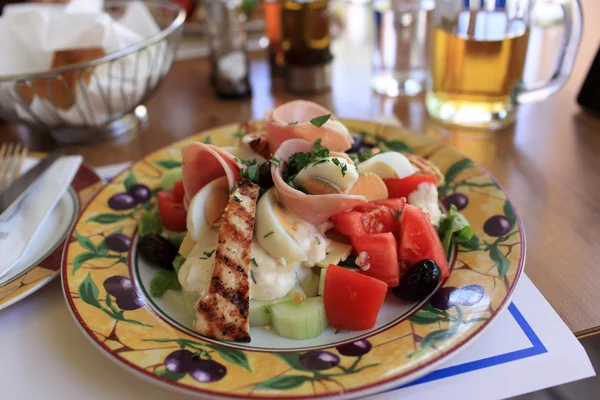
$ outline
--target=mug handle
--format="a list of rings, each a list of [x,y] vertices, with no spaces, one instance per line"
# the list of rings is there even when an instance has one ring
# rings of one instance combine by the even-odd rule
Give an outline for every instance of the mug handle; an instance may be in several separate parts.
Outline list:
[[[583,27],[581,6],[578,0],[569,0],[568,3],[563,0],[555,0],[555,2],[561,5],[564,13],[565,37],[558,61],[557,68],[549,79],[531,84],[523,84],[516,94],[516,102],[519,104],[524,104],[536,102],[546,99],[555,93],[565,84],[569,77],[572,70],[575,59],[582,36]]]

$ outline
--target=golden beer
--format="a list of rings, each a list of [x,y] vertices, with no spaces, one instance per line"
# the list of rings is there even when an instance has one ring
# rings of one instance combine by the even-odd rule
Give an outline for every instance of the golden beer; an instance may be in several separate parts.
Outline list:
[[[504,12],[477,12],[463,11],[458,16],[457,21],[444,21],[433,28],[431,48],[431,84],[427,97],[427,106],[431,116],[440,121],[464,127],[497,129],[514,121],[515,93],[521,85],[530,32],[523,21],[509,21]]]

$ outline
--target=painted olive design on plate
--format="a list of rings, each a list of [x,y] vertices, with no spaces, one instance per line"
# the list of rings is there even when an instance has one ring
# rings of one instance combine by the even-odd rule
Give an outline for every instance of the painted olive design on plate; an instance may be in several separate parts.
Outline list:
[[[110,197],[108,201],[108,205],[111,209],[116,210],[126,210],[134,207],[137,203],[133,196],[128,193],[121,192],[123,193],[118,193]]]
[[[123,276],[114,276],[106,279],[103,284],[106,292],[115,297],[117,306],[122,310],[134,310],[144,306],[145,302],[134,287],[130,278]]]
[[[214,382],[219,380],[223,378],[226,374],[227,370],[225,366],[215,361],[211,360],[202,359],[193,357],[190,363],[188,368],[188,372],[192,378],[199,382],[206,383]]]
[[[434,307],[441,310],[447,310],[457,306],[474,306],[482,300],[484,295],[484,288],[480,285],[474,284],[472,285],[468,285],[462,288],[450,287],[445,287],[439,290],[432,298],[430,304]]]
[[[339,353],[345,356],[358,357],[367,354],[372,348],[372,344],[368,340],[364,339],[359,340],[354,342],[341,345],[336,347]]]
[[[340,363],[340,357],[330,352],[324,351],[310,351],[299,356],[299,361],[301,365],[308,369],[317,370],[324,370],[332,368],[336,366]]]
[[[128,251],[131,244],[131,238],[121,233],[113,233],[105,238],[105,242],[108,248],[113,251],[121,253]]]
[[[165,358],[164,363],[166,369],[171,372],[176,373],[187,373],[190,363],[194,356],[194,354],[187,350],[178,350],[171,353]]]
[[[469,201],[467,196],[461,193],[455,193],[448,196],[444,199],[444,203],[448,209],[452,205],[453,205],[458,209],[456,210],[460,210],[465,209],[469,202]]]
[[[497,215],[491,217],[485,221],[483,228],[485,233],[490,236],[497,237],[502,236],[506,234],[510,231],[511,227],[510,221],[503,215]]]
[[[133,198],[138,204],[146,202],[151,199],[152,193],[149,187],[145,185],[141,184],[137,184],[129,189],[128,194],[133,197]]]

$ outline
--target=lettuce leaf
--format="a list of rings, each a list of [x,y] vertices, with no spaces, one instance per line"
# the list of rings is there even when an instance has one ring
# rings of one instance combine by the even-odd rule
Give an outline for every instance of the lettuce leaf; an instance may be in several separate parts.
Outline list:
[[[451,205],[447,215],[440,222],[438,229],[438,233],[446,254],[448,255],[450,250],[455,243],[460,243],[469,241],[473,236],[473,231],[471,226],[464,216],[460,214],[454,205]]]

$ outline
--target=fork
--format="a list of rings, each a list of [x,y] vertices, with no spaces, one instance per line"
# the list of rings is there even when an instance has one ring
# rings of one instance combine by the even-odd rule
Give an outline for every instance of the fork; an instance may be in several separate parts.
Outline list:
[[[6,189],[13,181],[19,177],[22,168],[23,162],[28,153],[28,148],[18,143],[4,143],[0,148],[0,193]]]

